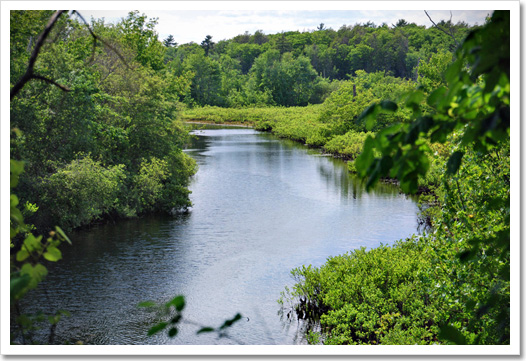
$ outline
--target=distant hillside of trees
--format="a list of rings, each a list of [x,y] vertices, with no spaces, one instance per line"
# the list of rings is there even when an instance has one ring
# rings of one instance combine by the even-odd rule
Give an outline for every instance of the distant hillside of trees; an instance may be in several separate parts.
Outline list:
[[[190,91],[180,99],[190,105],[212,105],[226,107],[240,107],[254,105],[300,106],[320,103],[338,87],[338,81],[347,80],[361,70],[368,73],[383,72],[387,75],[417,81],[420,64],[428,62],[434,54],[451,54],[472,27],[463,22],[441,21],[429,28],[401,19],[395,24],[383,24],[379,26],[371,22],[363,24],[343,25],[337,30],[326,28],[322,22],[314,31],[291,31],[274,34],[266,34],[261,29],[252,34],[246,32],[230,39],[213,42],[213,35],[208,35],[200,44],[192,43],[177,45],[172,34],[163,41],[165,49],[164,66],[177,76],[185,76],[191,83]]]

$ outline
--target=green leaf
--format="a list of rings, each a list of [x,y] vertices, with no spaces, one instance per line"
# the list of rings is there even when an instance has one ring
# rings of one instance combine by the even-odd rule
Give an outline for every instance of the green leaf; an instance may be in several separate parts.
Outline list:
[[[13,301],[19,299],[23,294],[26,288],[29,284],[31,280],[30,276],[26,274],[22,275],[18,272],[14,274],[11,274],[10,285],[10,293],[11,301]]]
[[[41,242],[42,236],[39,236],[35,238],[33,234],[29,234],[26,238],[23,243],[26,248],[29,252],[31,252],[35,250],[41,250],[42,246]]]
[[[395,102],[388,100],[382,100],[380,103],[381,108],[386,111],[391,112],[396,112],[398,108],[398,106]]]
[[[164,322],[162,322],[158,324],[153,326],[148,332],[148,336],[151,336],[161,331],[167,327],[168,323]]]
[[[457,151],[452,154],[448,160],[447,165],[447,173],[450,174],[455,174],[458,170],[460,166],[462,158],[464,154],[464,153],[460,151]]]
[[[455,62],[451,63],[451,64],[448,68],[445,73],[445,77],[448,83],[450,84],[454,83],[458,81],[460,77],[460,73],[462,68],[462,59],[457,59]]]
[[[23,216],[21,212],[18,208],[15,208],[11,207],[10,210],[10,218],[15,222],[20,225],[22,225],[24,224],[24,220]]]
[[[70,239],[69,239],[65,233],[59,226],[55,226],[55,229],[58,234],[71,245],[72,243]]]
[[[177,296],[165,305],[168,309],[170,306],[174,306],[175,307],[177,311],[181,312],[184,309],[185,305],[185,301],[184,296],[180,295],[178,296]]]
[[[373,150],[375,145],[374,139],[369,135],[366,139],[364,143],[362,152],[355,160],[354,164],[358,173],[362,177],[364,177],[367,171],[373,162],[374,160],[374,154]]]
[[[460,333],[455,327],[448,325],[440,327],[440,331],[439,334],[439,338],[447,340],[451,342],[459,345],[463,345],[467,344],[465,336]]]
[[[23,171],[24,163],[20,161],[16,161],[11,159],[10,162],[10,188],[14,188],[18,185],[19,176]]]
[[[17,196],[13,194],[11,194],[10,197],[10,207],[12,208],[18,206],[19,202],[19,200]]]
[[[406,100],[406,106],[414,111],[418,111],[422,102],[424,98],[424,93],[421,91],[414,91],[409,94],[409,95]]]
[[[438,108],[439,103],[443,98],[446,92],[447,92],[447,88],[444,87],[440,87],[435,90],[429,95],[427,99],[427,103],[429,106]]]
[[[376,123],[376,117],[378,110],[377,111],[378,104],[374,103],[368,107],[358,116],[357,121],[360,122],[365,122],[365,125],[367,130],[371,130],[374,126]]]
[[[204,327],[202,328],[198,331],[197,332],[196,334],[206,333],[210,332],[214,332],[215,330],[214,328],[208,327]]]
[[[54,262],[55,262],[61,259],[62,257],[61,251],[57,248],[51,246],[47,248],[45,253],[43,255],[44,258],[49,261]]]
[[[148,308],[155,307],[156,305],[156,303],[152,301],[142,301],[144,302],[140,302],[137,306],[137,307],[141,307]]]
[[[225,328],[230,327],[236,322],[240,320],[243,317],[239,313],[235,315],[234,318],[230,319],[231,320],[226,320],[223,324],[219,329],[221,330]]]
[[[28,285],[29,288],[35,288],[42,279],[46,276],[48,272],[46,268],[46,267],[39,263],[34,266],[28,263],[27,263],[22,266],[20,273],[21,275],[25,275],[29,276],[30,280],[29,284]]]
[[[176,336],[178,332],[178,329],[174,327],[170,329],[168,333],[168,336],[171,337],[171,338]]]
[[[21,249],[18,253],[17,251],[16,260],[19,262],[21,262],[25,260],[29,257],[29,252],[25,249]]]

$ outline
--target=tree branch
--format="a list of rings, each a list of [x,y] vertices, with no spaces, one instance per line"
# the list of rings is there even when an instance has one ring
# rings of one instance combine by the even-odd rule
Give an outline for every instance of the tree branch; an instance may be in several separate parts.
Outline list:
[[[11,90],[10,95],[10,101],[14,98],[27,82],[33,78],[40,77],[38,78],[44,81],[43,77],[35,76],[34,71],[34,66],[39,54],[40,50],[49,34],[59,18],[67,10],[57,10],[52,16],[48,22],[44,30],[40,35],[36,43],[32,53],[29,60],[28,66],[25,73],[21,78],[14,86]],[[61,86],[54,82],[51,83],[59,87],[64,90],[65,87]],[[44,80],[50,82],[49,79]]]
[[[34,66],[39,55],[40,50],[48,37],[52,29],[57,22],[59,18],[66,10],[57,10],[52,16],[48,22],[44,30],[40,35],[37,41],[30,57],[26,71],[23,75],[13,87],[10,93],[10,100],[12,101],[26,83],[32,79],[38,79],[56,86],[65,92],[70,91],[70,89],[63,85],[59,84],[53,80],[34,73]],[[89,25],[82,15],[77,11],[73,9],[72,13],[76,14],[84,23],[94,40],[92,58],[94,57],[96,45],[98,40],[115,53],[129,70],[130,67],[124,58],[114,47],[94,33]]]
[[[112,46],[107,42],[94,33],[88,23],[84,18],[78,11],[74,10],[73,9],[73,13],[77,15],[83,22],[92,36],[94,40],[93,47],[92,59],[94,58],[96,45],[97,40],[104,44],[107,47],[115,53],[117,54],[117,55],[129,70],[130,68],[128,64],[122,55]]]
[[[449,32],[440,27],[432,20],[430,16],[427,12],[428,11],[424,10],[425,13],[429,19],[433,24],[436,28],[445,33],[446,35],[451,36],[455,43],[458,48],[459,44],[452,32],[451,27],[452,12],[450,10],[450,23]]]
[[[36,79],[41,80],[48,83],[56,86],[62,90],[66,92],[70,92],[68,91],[72,90],[68,88],[60,84],[59,84],[53,80],[36,74],[34,74],[30,77],[33,79]]]

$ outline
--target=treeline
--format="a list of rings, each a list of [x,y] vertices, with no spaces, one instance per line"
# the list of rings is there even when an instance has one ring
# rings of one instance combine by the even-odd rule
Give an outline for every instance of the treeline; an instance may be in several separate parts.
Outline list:
[[[66,229],[83,226],[103,217],[127,217],[149,212],[169,212],[189,206],[188,178],[196,171],[196,163],[181,151],[187,139],[187,133],[181,121],[177,121],[178,101],[191,87],[187,78],[175,75],[164,66],[165,48],[157,38],[153,22],[133,12],[116,25],[106,25],[101,22],[91,24],[92,30],[75,14],[65,12],[60,17],[43,43],[32,71],[38,76],[27,83],[12,99],[10,113],[11,129],[11,159],[23,162],[24,168],[16,189],[23,215],[28,223],[39,227],[59,225]],[[53,11],[11,11],[10,38],[11,88],[21,79],[29,63],[39,37],[52,15]]]
[[[213,36],[209,35],[199,44],[193,43],[177,45],[172,35],[163,41],[167,49],[164,60],[166,67],[177,76],[186,77],[191,84],[190,90],[181,100],[190,105],[232,107],[275,105],[282,106],[301,106],[320,103],[343,81],[353,77],[358,70],[370,73],[380,72],[399,78],[418,80],[420,67],[429,62],[433,54],[451,54],[457,43],[463,39],[471,27],[464,23],[439,22],[437,27],[426,28],[401,19],[395,24],[378,26],[373,23],[344,25],[337,30],[327,28],[321,23],[315,31],[291,31],[265,35],[261,30],[252,34],[246,33],[227,40],[213,41]],[[440,29],[448,31],[450,35]]]

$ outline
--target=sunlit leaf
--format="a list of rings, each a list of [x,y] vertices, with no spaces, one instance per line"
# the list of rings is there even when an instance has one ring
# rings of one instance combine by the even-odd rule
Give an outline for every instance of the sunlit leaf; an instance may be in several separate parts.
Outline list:
[[[54,247],[48,247],[44,253],[43,256],[46,260],[53,262],[55,262],[61,259],[62,258],[62,254],[60,250],[58,248]]]
[[[21,249],[21,250],[17,252],[16,256],[16,260],[19,262],[21,262],[25,260],[29,257],[29,252],[25,249]]]
[[[55,228],[56,232],[60,234],[62,238],[68,242],[71,246],[72,242],[71,241],[65,233],[59,226],[55,226]]]

